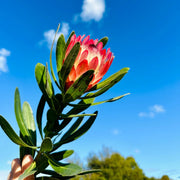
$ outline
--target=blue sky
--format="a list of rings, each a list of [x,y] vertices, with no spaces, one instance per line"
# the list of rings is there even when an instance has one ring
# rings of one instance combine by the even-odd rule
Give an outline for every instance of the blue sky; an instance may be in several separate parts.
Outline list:
[[[106,77],[114,73],[124,67],[130,67],[130,71],[122,81],[97,100],[111,98],[129,92],[132,94],[120,101],[90,108],[89,112],[94,112],[95,109],[99,110],[99,114],[95,123],[88,133],[74,143],[63,148],[67,148],[74,149],[82,159],[86,159],[90,152],[97,152],[101,150],[103,145],[109,147],[125,156],[134,156],[136,160],[147,176],[161,177],[164,173],[176,180],[180,175],[180,120],[179,122],[180,113],[179,109],[180,105],[180,76],[179,72],[180,64],[180,27],[179,23],[180,19],[180,1],[176,0],[150,0],[130,0],[81,0],[75,1],[71,0],[63,1],[58,0],[46,1],[39,0],[25,1],[22,0],[16,1],[5,0],[1,2],[0,11],[1,22],[0,33],[0,78],[1,82],[0,99],[0,114],[4,116],[18,132],[18,128],[15,120],[14,109],[14,91],[17,86],[20,91],[22,101],[29,101],[35,114],[37,105],[41,94],[36,83],[34,72],[35,65],[39,62],[44,64],[49,61],[49,47],[59,22],[61,25],[59,33],[64,33],[66,39],[73,29],[78,35],[89,34],[93,38],[101,38],[105,36],[109,36],[109,41],[105,48],[110,47],[115,56],[115,58],[106,76]],[[7,173],[10,168],[10,162],[13,158],[18,157],[18,147],[7,138],[2,130],[0,130],[0,147],[1,151],[0,170],[0,179],[7,175]]]

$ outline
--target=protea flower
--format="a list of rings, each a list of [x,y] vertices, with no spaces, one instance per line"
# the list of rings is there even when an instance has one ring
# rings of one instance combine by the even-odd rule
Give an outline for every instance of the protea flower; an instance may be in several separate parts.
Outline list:
[[[65,59],[75,44],[78,42],[80,43],[80,49],[78,55],[65,83],[65,88],[66,90],[84,73],[89,70],[94,70],[94,74],[93,78],[88,87],[86,91],[90,90],[90,89],[98,83],[106,73],[108,70],[114,58],[114,57],[110,49],[103,49],[103,44],[102,42],[98,42],[98,39],[94,40],[89,38],[91,37],[89,36],[88,36],[84,38],[85,35],[76,37],[75,33],[71,38],[70,42],[66,50],[65,55]]]

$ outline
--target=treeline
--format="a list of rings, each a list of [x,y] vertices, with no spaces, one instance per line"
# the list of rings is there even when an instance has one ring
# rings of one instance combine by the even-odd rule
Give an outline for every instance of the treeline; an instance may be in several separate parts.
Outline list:
[[[82,176],[78,176],[72,179],[72,180],[170,180],[170,178],[166,175],[163,176],[159,179],[157,179],[153,177],[150,178],[145,176],[142,169],[140,168],[133,157],[129,157],[125,158],[118,153],[114,152],[110,153],[107,149],[103,151],[99,154],[91,154],[88,159],[87,166],[88,169],[98,169],[101,171],[87,175]],[[77,164],[77,159],[76,162]]]

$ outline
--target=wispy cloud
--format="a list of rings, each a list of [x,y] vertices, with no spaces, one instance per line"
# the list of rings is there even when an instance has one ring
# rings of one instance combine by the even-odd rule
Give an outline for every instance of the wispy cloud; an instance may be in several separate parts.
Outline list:
[[[44,32],[43,37],[44,35],[44,39],[38,43],[41,45],[44,44],[47,44],[48,48],[50,49],[55,36],[56,31],[54,29],[50,29],[50,30]],[[60,35],[63,34],[65,37],[66,39],[69,33],[69,30],[70,28],[68,23],[62,23],[61,28],[60,26],[60,31],[58,32],[56,36],[55,43],[55,45]]]
[[[120,133],[118,129],[113,129],[112,132],[113,135],[118,135]]]
[[[139,149],[135,149],[134,151],[137,155],[138,153],[139,155],[140,151]]]
[[[97,21],[97,22],[101,20],[105,11],[105,0],[84,0],[83,3],[82,7],[82,11],[80,15],[81,19],[86,22],[89,21],[93,20]],[[78,15],[75,16],[75,22],[78,18]]]
[[[1,49],[0,50],[0,72],[7,72],[8,71],[7,60],[7,56],[10,56],[11,52],[8,50],[4,48],[3,48]]]
[[[157,113],[161,113],[165,112],[165,110],[163,106],[161,105],[159,105],[155,104],[154,106],[150,107],[150,110],[153,112]]]
[[[148,112],[141,112],[137,115],[140,117],[147,117],[151,118],[155,117],[155,115],[160,113],[164,113],[165,111],[164,107],[162,105],[158,105],[156,104],[150,107]]]

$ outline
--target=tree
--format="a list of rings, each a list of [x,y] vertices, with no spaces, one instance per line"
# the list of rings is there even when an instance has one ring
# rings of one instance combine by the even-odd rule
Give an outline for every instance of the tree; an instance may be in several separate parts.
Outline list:
[[[167,175],[163,175],[161,178],[161,180],[170,180],[170,179]]]
[[[79,176],[73,179],[74,180],[170,180],[168,176],[167,175],[163,175],[161,179],[157,179],[153,177],[150,178],[146,177],[142,170],[138,165],[133,157],[129,157],[125,158],[118,153],[114,152],[110,152],[110,150],[106,148],[105,148],[98,154],[92,153],[89,155],[88,162],[88,169],[97,169],[101,170],[100,172],[87,175],[83,176]]]

